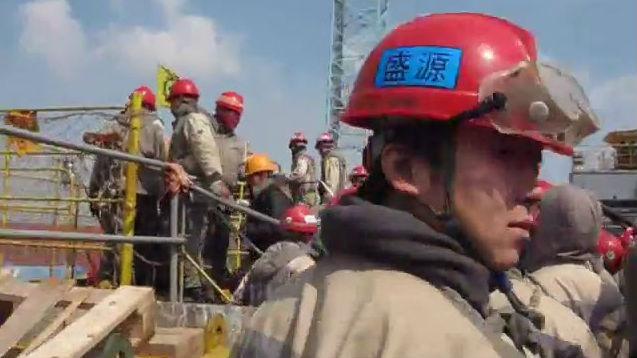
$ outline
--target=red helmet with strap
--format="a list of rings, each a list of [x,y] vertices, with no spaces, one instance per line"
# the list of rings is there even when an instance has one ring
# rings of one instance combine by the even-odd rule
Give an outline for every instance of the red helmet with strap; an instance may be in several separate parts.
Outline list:
[[[334,138],[331,132],[324,132],[317,138],[315,146],[317,149],[319,146],[326,145],[333,145],[334,143]]]
[[[179,96],[184,96],[193,98],[198,99],[200,95],[199,90],[193,81],[189,79],[179,79],[171,86],[169,97],[168,95],[168,100],[171,100]]]
[[[149,87],[145,86],[140,86],[132,92],[128,99],[131,100],[134,93],[139,93],[142,97],[142,105],[148,109],[154,111],[156,110],[156,98],[154,93]]]
[[[625,229],[623,233],[619,236],[619,239],[622,244],[623,247],[627,250],[633,246],[635,245],[635,235],[633,226]]]
[[[353,178],[358,178],[362,177],[367,178],[369,175],[367,171],[364,166],[360,165],[359,165],[355,167],[354,167],[351,172],[350,175],[350,180]]]
[[[311,235],[315,234],[318,230],[318,218],[311,211],[310,207],[304,204],[298,204],[285,211],[281,219],[281,228],[290,232]]]
[[[534,201],[541,201],[545,194],[553,188],[553,184],[550,183],[544,180],[538,179],[535,186],[533,189],[527,196],[528,199]]]
[[[419,17],[396,28],[385,37],[370,54],[361,69],[350,96],[346,110],[341,118],[346,124],[371,129],[379,129],[395,120],[450,121],[468,117],[468,124],[493,128],[504,134],[527,137],[558,153],[572,155],[574,145],[587,135],[597,130],[599,126],[582,89],[574,78],[558,68],[537,62],[538,54],[534,36],[526,30],[506,20],[482,14],[470,13],[436,14]]]
[[[239,113],[243,113],[244,107],[244,99],[241,95],[236,92],[232,91],[228,91],[222,93],[215,102],[217,106],[235,111]]]
[[[618,238],[605,230],[601,230],[598,242],[598,250],[602,257],[606,268],[609,272],[614,273],[620,269],[622,265],[623,259],[627,252]]]
[[[307,145],[308,141],[305,135],[301,132],[295,132],[291,138],[290,139],[289,144],[289,148],[291,148],[295,146],[302,145],[304,146]]]

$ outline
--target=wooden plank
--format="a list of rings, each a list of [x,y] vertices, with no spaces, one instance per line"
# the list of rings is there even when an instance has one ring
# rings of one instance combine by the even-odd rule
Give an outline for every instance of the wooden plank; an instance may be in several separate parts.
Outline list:
[[[73,281],[67,281],[61,282],[57,280],[48,280],[39,284],[23,302],[15,309],[13,313],[0,328],[0,357],[7,353],[32,327],[40,321],[48,309],[52,308],[64,294],[73,286]]]
[[[22,302],[38,285],[34,283],[21,282],[11,277],[6,278],[4,277],[0,282],[0,301],[8,301],[16,303]],[[114,290],[101,289],[85,287],[73,287],[60,301],[60,305],[68,305],[79,291],[88,291],[89,295],[85,301],[81,304],[80,308],[85,309],[93,307],[96,303],[100,302],[103,298],[111,294]]]
[[[133,314],[137,313],[140,308],[147,307],[150,302],[154,302],[154,294],[152,288],[145,287],[121,286],[110,295],[96,305],[92,309],[72,323],[51,339],[26,356],[28,358],[80,358],[100,342],[112,331]]]
[[[174,358],[188,358],[201,357],[204,352],[204,348],[203,329],[199,328],[193,328],[177,327],[175,328],[157,328],[155,334],[148,343],[143,344],[140,348],[136,350],[136,356],[145,356]]]
[[[75,311],[83,301],[89,296],[89,290],[75,291],[75,297],[67,307],[41,332],[30,342],[28,347],[21,353],[20,357],[22,357],[29,353],[38,347],[53,335]]]

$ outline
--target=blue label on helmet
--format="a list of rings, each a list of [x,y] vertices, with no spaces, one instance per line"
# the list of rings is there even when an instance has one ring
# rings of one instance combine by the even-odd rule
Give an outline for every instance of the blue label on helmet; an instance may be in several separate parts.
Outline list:
[[[376,87],[386,87],[417,86],[450,89],[455,89],[459,74],[462,51],[458,49],[432,46],[417,46],[396,48],[387,50],[383,53],[380,65],[375,80]]]

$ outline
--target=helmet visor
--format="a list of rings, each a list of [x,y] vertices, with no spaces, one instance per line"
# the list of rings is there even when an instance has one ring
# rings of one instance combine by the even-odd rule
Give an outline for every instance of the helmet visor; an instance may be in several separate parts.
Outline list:
[[[506,134],[516,134],[536,139],[551,147],[562,147],[571,148],[577,145],[587,136],[597,131],[600,127],[599,120],[591,108],[590,103],[582,88],[574,77],[557,67],[542,63],[524,61],[513,69],[494,73],[485,79],[480,86],[479,97],[481,101],[490,98],[496,93],[506,96],[506,102],[503,110],[491,112],[482,119],[488,121],[499,131]]]

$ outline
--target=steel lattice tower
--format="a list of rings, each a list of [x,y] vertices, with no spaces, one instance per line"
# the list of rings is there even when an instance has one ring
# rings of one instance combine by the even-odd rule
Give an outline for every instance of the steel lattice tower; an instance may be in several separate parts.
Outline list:
[[[350,164],[360,160],[360,156],[352,157],[360,152],[366,143],[367,131],[351,127],[339,122],[340,115],[344,109],[350,92],[359,69],[368,54],[378,42],[384,34],[386,29],[386,17],[389,0],[333,0],[332,35],[331,51],[329,73],[329,88],[327,108],[327,118],[329,129],[333,134],[340,148],[346,156]]]

